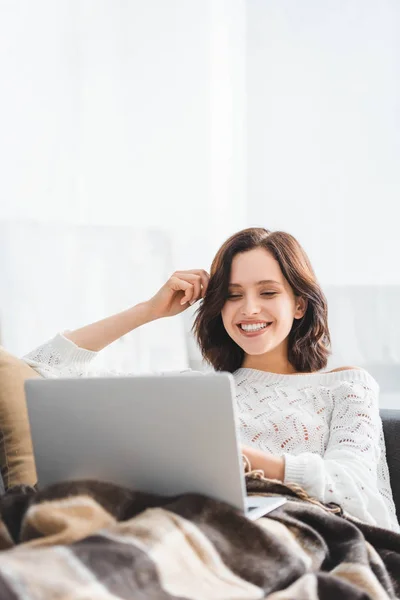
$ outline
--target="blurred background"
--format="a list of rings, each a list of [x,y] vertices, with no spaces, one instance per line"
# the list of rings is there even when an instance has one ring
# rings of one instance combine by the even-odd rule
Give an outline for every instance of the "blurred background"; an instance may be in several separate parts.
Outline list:
[[[400,3],[391,0],[137,0],[0,0],[0,314],[1,342],[9,351],[22,355],[58,331],[79,326],[148,298],[177,269],[208,268],[218,247],[232,232],[253,225],[288,231],[296,236],[308,253],[329,301],[333,346],[331,366],[356,364],[368,368],[380,381],[382,406],[400,407],[400,242],[398,218],[400,183]],[[114,368],[142,372],[186,367],[204,368],[190,332],[193,310],[178,318],[150,324],[121,339],[97,359]]]

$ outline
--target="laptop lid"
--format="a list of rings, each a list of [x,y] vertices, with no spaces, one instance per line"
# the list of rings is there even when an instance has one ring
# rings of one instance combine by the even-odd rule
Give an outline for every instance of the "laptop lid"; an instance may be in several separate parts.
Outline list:
[[[203,494],[228,503],[245,512],[245,489],[243,471],[237,434],[237,418],[235,413],[233,377],[227,373],[139,376],[129,377],[27,380],[25,384],[28,412],[39,484],[43,486],[62,481],[77,479],[99,479],[138,490],[164,495],[173,495],[191,492]]]

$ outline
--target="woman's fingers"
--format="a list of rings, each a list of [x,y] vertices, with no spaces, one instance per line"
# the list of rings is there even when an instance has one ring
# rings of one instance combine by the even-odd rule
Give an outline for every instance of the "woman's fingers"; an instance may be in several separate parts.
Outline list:
[[[198,273],[201,278],[202,286],[202,296],[204,299],[205,293],[206,293],[210,277],[208,273],[204,270],[199,270],[199,272]]]
[[[194,287],[191,283],[190,286],[186,291],[185,294],[180,303],[181,305],[185,305],[187,303],[192,304],[195,302],[194,297],[195,292]]]
[[[208,283],[208,275],[205,271],[199,270],[194,271],[178,271],[174,273],[174,277],[178,278],[181,281],[188,283],[192,286],[191,290],[185,286],[185,295],[180,304],[188,303],[193,304],[198,300],[203,297],[206,291]]]
[[[204,298],[208,286],[209,276],[206,271],[199,269],[200,270],[181,271],[177,271],[172,275],[167,284],[168,287],[174,292],[183,292],[183,295],[180,300],[180,304],[183,306],[188,303],[192,305],[201,298]]]
[[[183,279],[176,274],[174,274],[169,281],[169,287],[175,292],[184,292],[184,295],[180,302],[182,306],[183,305],[192,299],[194,290],[193,284]]]
[[[203,270],[192,270],[188,271],[177,271],[174,275],[190,283],[194,286],[194,290],[193,295],[191,301],[193,303],[199,299],[204,297],[207,290],[209,280],[209,276],[207,272]]]
[[[205,294],[207,289],[210,276],[209,275],[206,271],[202,269],[197,269],[199,270],[184,271],[181,273],[193,274],[199,277],[200,277],[201,283],[201,297],[204,297]]]

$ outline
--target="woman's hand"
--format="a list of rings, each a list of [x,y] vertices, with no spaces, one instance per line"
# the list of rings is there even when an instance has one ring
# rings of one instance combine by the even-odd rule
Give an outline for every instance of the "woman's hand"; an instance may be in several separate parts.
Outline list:
[[[251,466],[251,470],[257,470],[259,469],[263,471],[266,478],[282,481],[284,480],[285,468],[285,462],[283,457],[273,455],[262,451],[250,446],[241,445],[241,453],[247,458]]]
[[[204,297],[208,285],[209,275],[205,270],[189,270],[187,271],[176,271],[170,278],[161,288],[147,303],[152,320],[165,317],[170,317],[181,313],[198,300]]]

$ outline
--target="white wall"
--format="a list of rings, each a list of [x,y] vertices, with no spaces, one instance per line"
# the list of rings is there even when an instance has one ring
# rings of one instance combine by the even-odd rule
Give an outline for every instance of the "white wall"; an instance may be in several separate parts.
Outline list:
[[[400,45],[398,33],[400,29],[400,4],[395,0],[302,0],[247,0],[248,204],[250,222],[274,229],[283,229],[294,234],[307,250],[322,282],[330,284],[400,284],[398,260],[400,253],[399,218],[400,170]]]
[[[91,224],[121,224],[142,227],[167,228],[174,241],[174,268],[207,267],[218,244],[231,232],[243,226],[245,179],[243,156],[246,135],[243,128],[244,94],[245,1],[239,0],[106,0],[0,0],[0,165],[0,218],[34,218],[38,220]],[[232,208],[227,214],[218,208]]]

